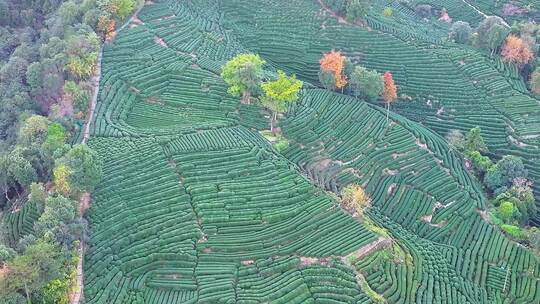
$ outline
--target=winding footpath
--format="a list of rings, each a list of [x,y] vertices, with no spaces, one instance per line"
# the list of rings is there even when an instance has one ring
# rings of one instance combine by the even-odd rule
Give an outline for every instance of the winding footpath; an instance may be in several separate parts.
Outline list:
[[[483,12],[479,10],[479,9],[469,2],[469,0],[464,0],[462,1],[474,10],[485,18],[491,17],[489,16]],[[501,18],[502,21],[505,26],[510,27],[508,23],[503,19],[505,18]]]
[[[100,48],[97,60],[96,72],[91,81],[94,89],[90,105],[90,109],[84,126],[83,137],[80,142],[85,145],[90,136],[90,129],[93,119],[99,92],[99,86],[101,78],[101,68],[103,52],[105,44],[110,42],[105,41]],[[86,249],[84,239],[86,239],[86,231],[81,241],[78,250],[78,262],[76,270],[76,274],[75,283],[69,295],[70,304],[80,304],[83,297],[83,289],[84,285],[83,278],[83,265],[85,250]],[[82,219],[86,210],[90,205],[90,199],[91,201],[90,193],[83,193],[80,198],[79,203],[79,219]],[[117,33],[121,31],[134,20],[144,6],[145,2],[141,1],[137,9],[131,17],[116,31]]]

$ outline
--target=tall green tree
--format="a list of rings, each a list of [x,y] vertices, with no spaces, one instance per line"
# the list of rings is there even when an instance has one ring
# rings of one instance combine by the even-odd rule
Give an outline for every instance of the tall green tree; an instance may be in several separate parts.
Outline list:
[[[111,14],[115,17],[122,19],[126,17],[133,12],[136,2],[135,0],[101,0],[100,5],[105,11]]]
[[[263,67],[266,62],[262,59],[261,59],[259,55],[249,53],[247,54],[239,54],[225,64],[222,68],[221,76],[223,79],[229,86],[228,93],[234,96],[238,96],[242,95],[242,100],[245,104],[250,102],[250,97],[259,93],[263,75]]]
[[[507,223],[511,221],[513,219],[515,211],[515,206],[510,202],[505,201],[501,203],[498,209],[498,214],[500,218],[501,219],[505,222]]]
[[[384,82],[382,77],[377,71],[373,70],[369,70],[364,67],[360,66],[356,66],[354,70],[351,74],[349,81],[350,88],[356,97],[360,97],[365,99],[369,101],[373,101],[380,97],[384,90]]]
[[[82,144],[78,144],[73,146],[62,158],[58,160],[56,168],[63,166],[69,169],[69,182],[71,193],[74,194],[87,191],[92,191],[100,180],[102,175],[102,163],[97,154],[97,153],[86,145]]]
[[[349,0],[346,11],[347,11],[346,16],[349,21],[354,22],[364,18],[368,13],[371,6],[372,5],[371,0]]]
[[[4,296],[15,293],[19,290],[23,290],[28,301],[30,301],[32,293],[39,291],[52,280],[58,278],[62,275],[62,263],[64,262],[61,258],[60,249],[51,243],[42,240],[27,247],[23,254],[16,257],[8,265],[8,272],[0,276],[0,299]]]
[[[483,138],[481,135],[481,131],[480,127],[476,127],[471,129],[467,134],[465,138],[464,147],[466,153],[468,153],[476,151],[483,152],[487,151],[487,147],[484,142]]]
[[[510,30],[502,18],[495,16],[490,16],[481,22],[476,30],[474,44],[477,46],[491,51],[491,54],[493,54],[497,51],[504,41],[506,37],[510,32]]]
[[[64,233],[63,228],[67,227],[75,221],[77,212],[77,201],[58,195],[53,197],[49,197],[46,199],[44,211],[38,219],[34,227],[39,236],[44,237],[53,237],[57,242],[60,236]]]
[[[8,197],[8,192],[12,189],[19,193],[24,188],[28,186],[33,182],[36,182],[38,178],[38,174],[36,170],[28,159],[26,159],[23,153],[23,149],[19,148],[7,153],[9,154],[0,155],[0,186],[6,198]]]
[[[488,187],[495,192],[495,196],[507,190],[511,187],[513,183],[516,178],[527,178],[528,172],[523,163],[521,158],[510,155],[505,156],[489,169],[487,173],[484,178],[484,182]]]
[[[24,120],[24,121],[19,129],[18,136],[18,143],[25,146],[33,145],[35,144],[40,145],[44,143],[47,136],[50,120],[43,116],[37,115],[33,115]]]
[[[457,44],[458,43],[464,44],[468,42],[470,38],[472,33],[472,29],[468,22],[460,21],[456,21],[451,27],[450,38],[454,40]]]
[[[264,93],[262,100],[263,105],[271,111],[272,113],[270,121],[270,127],[272,132],[274,133],[277,120],[277,114],[285,112],[287,108],[287,104],[295,101],[299,98],[298,94],[303,85],[302,81],[296,79],[296,75],[289,77],[282,71],[278,69],[278,79],[263,83],[262,86]]]
[[[44,143],[43,144],[43,148],[53,153],[64,146],[66,138],[66,132],[64,127],[60,124],[55,122],[50,124],[47,129],[47,135]]]
[[[76,21],[80,14],[79,6],[73,1],[70,0],[65,2],[59,7],[58,12],[61,19],[64,24],[72,24]]]
[[[70,36],[67,41],[68,45],[66,50],[67,54],[67,62],[66,66],[69,72],[77,79],[88,79],[94,72],[97,64],[97,60],[100,42],[99,37],[93,32],[88,33],[88,32],[81,31],[75,35]]]

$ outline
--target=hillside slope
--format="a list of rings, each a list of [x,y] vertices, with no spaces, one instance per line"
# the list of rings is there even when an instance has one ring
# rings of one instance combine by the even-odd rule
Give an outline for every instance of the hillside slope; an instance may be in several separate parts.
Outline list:
[[[390,115],[390,125],[381,109],[357,99],[317,89],[307,83],[299,103],[290,109],[281,126],[292,145],[278,154],[256,130],[266,127],[263,113],[259,107],[243,105],[226,94],[226,87],[218,75],[221,64],[240,51],[258,52],[275,68],[284,68],[315,84],[318,56],[332,47],[329,37],[355,43],[351,37],[364,37],[374,46],[383,43],[375,34],[395,42],[400,39],[339,24],[319,14],[316,1],[281,1],[248,5],[240,1],[207,1],[158,1],[146,5],[135,20],[105,49],[99,98],[88,144],[97,150],[104,162],[104,178],[94,194],[94,202],[89,212],[90,240],[85,262],[85,297],[87,303],[373,303],[364,287],[358,283],[358,273],[364,274],[367,283],[390,303],[536,303],[540,300],[539,260],[483,221],[478,212],[486,203],[479,186],[441,136],[398,114]],[[377,241],[379,236],[367,229],[366,225],[342,210],[332,194],[351,182],[363,183],[374,202],[369,215],[379,227],[384,227],[396,245],[404,252],[405,261],[381,259],[377,252],[359,260],[344,258]],[[259,4],[275,16],[252,11]],[[340,31],[326,33],[326,44],[317,40],[329,30]],[[419,50],[410,45],[410,57]],[[291,19],[302,9],[302,18]],[[241,17],[237,5],[244,5]],[[430,77],[436,91],[439,84]],[[276,11],[262,5],[275,5]]]

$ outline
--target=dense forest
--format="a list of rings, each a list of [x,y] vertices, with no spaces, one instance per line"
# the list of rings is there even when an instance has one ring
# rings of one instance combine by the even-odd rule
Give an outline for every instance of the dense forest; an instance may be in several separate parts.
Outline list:
[[[38,0],[0,0],[0,190],[0,205],[2,216],[0,243],[0,303],[67,303],[77,261],[77,248],[85,233],[85,224],[79,215],[79,200],[82,194],[93,189],[101,175],[100,162],[95,152],[80,142],[83,135],[82,129],[96,84],[92,81],[103,41],[111,38],[117,25],[134,10],[136,3],[132,0]]]

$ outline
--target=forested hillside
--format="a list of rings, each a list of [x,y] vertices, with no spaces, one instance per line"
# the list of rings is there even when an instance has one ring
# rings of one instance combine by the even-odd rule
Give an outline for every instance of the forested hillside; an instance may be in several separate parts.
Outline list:
[[[117,24],[123,21],[135,8],[135,1],[117,0],[52,1],[12,0],[0,0],[0,248],[0,303],[69,303],[70,294],[77,293],[75,281],[78,253],[85,238],[87,223],[80,217],[85,208],[79,206],[79,202],[85,202],[101,177],[102,168],[96,152],[81,143],[83,138],[82,127],[86,119],[92,97],[97,88],[96,74],[102,43],[112,38]]]

